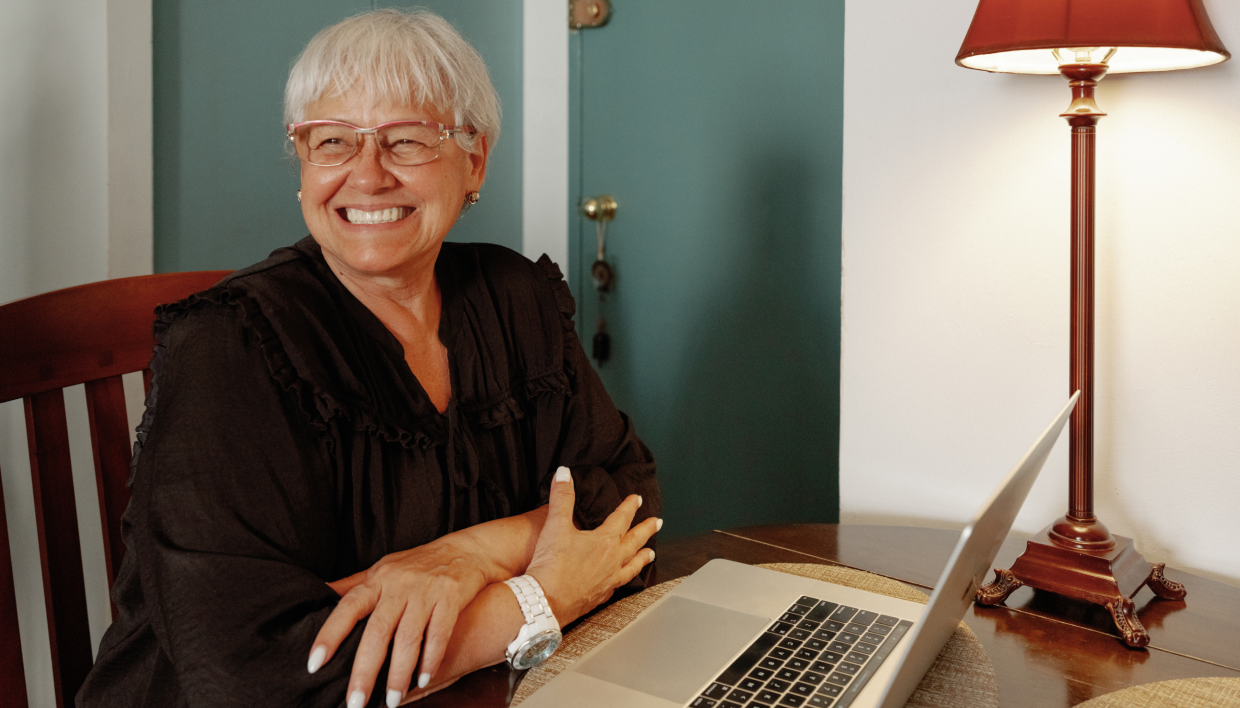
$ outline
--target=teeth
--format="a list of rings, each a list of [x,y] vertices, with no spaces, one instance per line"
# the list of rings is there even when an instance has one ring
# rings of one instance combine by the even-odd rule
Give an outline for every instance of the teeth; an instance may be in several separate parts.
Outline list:
[[[407,207],[396,207],[370,212],[346,207],[346,218],[350,223],[359,224],[378,224],[394,222],[407,216],[413,211]]]

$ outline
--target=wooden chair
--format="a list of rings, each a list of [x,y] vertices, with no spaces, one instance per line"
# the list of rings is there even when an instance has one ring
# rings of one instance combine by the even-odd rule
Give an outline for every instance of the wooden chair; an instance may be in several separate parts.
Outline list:
[[[155,305],[177,301],[219,282],[229,271],[205,271],[124,278],[74,287],[0,305],[0,403],[21,398],[24,406],[57,707],[70,706],[92,663],[86,599],[62,388],[85,383],[109,589],[125,552],[120,530],[121,517],[129,501],[130,436],[121,375],[141,370],[149,393]],[[21,649],[7,521],[0,488],[0,628],[0,683],[6,704],[26,708],[27,693]]]

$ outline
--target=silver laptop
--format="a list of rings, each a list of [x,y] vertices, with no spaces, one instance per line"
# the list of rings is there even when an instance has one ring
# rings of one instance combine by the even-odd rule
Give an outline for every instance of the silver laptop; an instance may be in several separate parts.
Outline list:
[[[723,560],[710,561],[611,638],[593,649],[524,702],[523,708],[654,706],[665,708],[802,708],[892,707],[903,706],[954,631],[985,576],[1080,395],[1078,391],[1069,401],[965,528],[926,605]]]

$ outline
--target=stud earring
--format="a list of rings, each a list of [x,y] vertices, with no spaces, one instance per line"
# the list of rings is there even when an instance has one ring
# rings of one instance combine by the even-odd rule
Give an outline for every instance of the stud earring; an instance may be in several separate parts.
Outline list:
[[[297,190],[296,194],[299,204],[302,200],[302,194],[301,190]]]
[[[469,204],[472,205],[476,204],[479,201],[480,195],[478,191],[473,191],[468,193],[466,198]]]

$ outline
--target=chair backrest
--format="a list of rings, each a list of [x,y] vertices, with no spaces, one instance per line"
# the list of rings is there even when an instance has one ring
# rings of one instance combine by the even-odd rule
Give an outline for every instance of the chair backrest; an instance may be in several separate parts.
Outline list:
[[[91,647],[63,392],[62,388],[84,383],[98,491],[108,586],[112,586],[125,551],[119,525],[129,500],[130,435],[121,375],[141,370],[149,393],[154,313],[157,304],[175,302],[215,284],[230,271],[204,271],[123,278],[69,288],[0,305],[0,403],[21,398],[24,403],[40,555],[57,707],[70,706],[91,665]],[[25,708],[27,701],[7,521],[0,487],[0,626],[13,628],[0,634],[0,683],[6,704]]]

